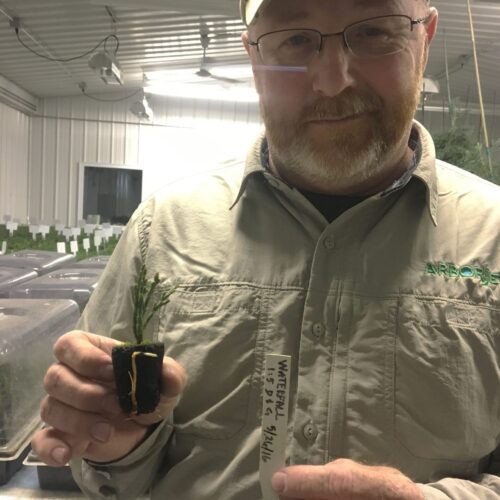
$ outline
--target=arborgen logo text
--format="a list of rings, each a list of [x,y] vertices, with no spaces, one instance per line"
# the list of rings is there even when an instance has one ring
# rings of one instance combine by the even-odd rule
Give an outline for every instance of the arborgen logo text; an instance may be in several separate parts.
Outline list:
[[[459,266],[452,263],[437,262],[439,263],[426,263],[426,274],[438,276],[443,276],[456,279],[471,278],[479,280],[481,284],[494,286],[500,284],[500,272],[492,272],[488,267],[484,267],[472,265],[465,265]]]

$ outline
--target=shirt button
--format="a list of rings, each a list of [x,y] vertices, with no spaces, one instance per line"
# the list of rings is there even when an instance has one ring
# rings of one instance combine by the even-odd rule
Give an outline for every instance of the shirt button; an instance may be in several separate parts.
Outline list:
[[[116,490],[110,486],[104,485],[99,488],[99,493],[103,496],[107,498],[110,498],[116,495]]]
[[[335,240],[333,236],[329,236],[325,238],[323,242],[325,248],[329,250],[331,250],[335,248]]]
[[[322,338],[325,333],[325,327],[320,323],[315,323],[312,328],[312,332],[315,338],[319,340],[320,339]]]
[[[314,442],[318,434],[318,432],[316,426],[312,423],[314,422],[308,422],[303,428],[303,434],[307,441],[312,442],[310,443]]]

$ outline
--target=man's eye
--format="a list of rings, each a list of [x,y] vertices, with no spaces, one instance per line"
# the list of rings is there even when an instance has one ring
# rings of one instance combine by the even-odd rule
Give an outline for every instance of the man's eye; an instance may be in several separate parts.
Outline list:
[[[312,42],[311,38],[305,35],[303,35],[297,34],[286,39],[283,44],[284,46],[292,48],[300,47],[304,47],[312,43]]]
[[[382,28],[375,26],[363,26],[358,29],[356,35],[359,38],[382,38],[391,37],[391,34],[386,30]]]

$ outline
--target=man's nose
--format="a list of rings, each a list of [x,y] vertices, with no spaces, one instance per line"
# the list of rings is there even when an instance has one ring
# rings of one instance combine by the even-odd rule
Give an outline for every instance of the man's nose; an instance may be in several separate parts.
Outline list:
[[[324,38],[322,50],[318,53],[309,66],[309,72],[312,76],[312,80],[313,90],[322,95],[330,97],[338,95],[348,87],[352,87],[355,81],[352,72],[352,56],[344,44],[343,38],[339,36]]]

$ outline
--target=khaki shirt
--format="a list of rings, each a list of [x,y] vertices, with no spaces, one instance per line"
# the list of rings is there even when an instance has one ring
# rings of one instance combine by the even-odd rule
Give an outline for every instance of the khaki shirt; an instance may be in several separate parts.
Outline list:
[[[136,498],[151,486],[151,499],[194,500],[261,500],[258,476],[263,364],[267,352],[292,355],[291,398],[287,454],[288,464],[324,464],[340,457],[396,467],[420,484],[428,499],[500,499],[499,462],[492,456],[500,443],[500,188],[437,159],[429,133],[415,121],[422,145],[422,155],[413,177],[405,187],[387,195],[372,195],[329,224],[301,193],[263,170],[260,159],[261,137],[250,152],[245,165],[228,165],[211,174],[170,185],[162,196],[147,200],[132,218],[81,320],[81,329],[131,341],[131,289],[142,261],[152,273],[159,270],[164,288],[178,282],[180,286],[148,335],[165,343],[166,353],[182,363],[190,380],[171,420],[160,425],[142,445],[124,459],[100,468],[78,460],[71,464],[77,481],[90,498]]]

